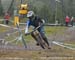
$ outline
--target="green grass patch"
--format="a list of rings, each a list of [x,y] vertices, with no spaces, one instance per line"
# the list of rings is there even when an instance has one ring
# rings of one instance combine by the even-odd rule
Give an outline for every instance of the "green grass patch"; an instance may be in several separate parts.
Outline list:
[[[63,34],[63,32],[61,31],[63,31],[67,28],[65,27],[57,26],[59,27],[53,26],[46,26],[45,29],[45,31],[47,35],[54,34],[58,32],[58,33]]]

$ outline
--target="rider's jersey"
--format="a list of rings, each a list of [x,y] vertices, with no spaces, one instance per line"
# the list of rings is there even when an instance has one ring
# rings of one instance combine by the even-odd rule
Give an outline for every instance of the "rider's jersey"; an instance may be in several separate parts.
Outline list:
[[[43,21],[41,20],[42,19],[36,16],[33,20],[28,20],[27,24],[30,26],[31,25],[35,27],[38,27],[40,23],[43,23]]]
[[[28,28],[28,27],[33,26],[35,28],[39,26],[39,25],[43,23],[43,20],[40,18],[36,16],[35,17],[33,20],[28,20],[27,23],[27,30]],[[39,32],[44,32],[43,25],[39,28],[38,29]]]

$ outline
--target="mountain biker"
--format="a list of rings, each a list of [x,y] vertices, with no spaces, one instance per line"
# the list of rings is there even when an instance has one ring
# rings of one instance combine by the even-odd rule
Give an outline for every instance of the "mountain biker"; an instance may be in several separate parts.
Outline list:
[[[47,38],[45,35],[44,29],[44,25],[42,25],[46,22],[44,20],[39,17],[35,15],[33,11],[29,11],[27,14],[27,17],[30,19],[27,21],[26,30],[25,28],[25,33],[26,35],[28,33],[28,29],[31,25],[32,26],[35,28],[39,26],[41,26],[37,29],[43,39],[47,44],[50,49],[49,44]],[[35,45],[39,45],[36,38],[32,32],[31,36],[36,40],[37,44]]]

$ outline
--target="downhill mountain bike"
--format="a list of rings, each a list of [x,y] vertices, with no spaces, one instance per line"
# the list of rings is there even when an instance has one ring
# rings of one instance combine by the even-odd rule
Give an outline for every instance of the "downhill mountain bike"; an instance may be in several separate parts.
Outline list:
[[[37,40],[37,42],[41,48],[42,47],[44,49],[49,49],[49,48],[48,44],[44,41],[41,35],[38,31],[37,29],[41,26],[38,26],[37,28],[30,32],[24,35],[29,35],[33,33]]]

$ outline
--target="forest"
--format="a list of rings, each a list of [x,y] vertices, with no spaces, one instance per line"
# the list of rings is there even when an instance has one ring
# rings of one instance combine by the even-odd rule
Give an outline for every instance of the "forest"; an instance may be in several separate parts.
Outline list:
[[[47,23],[52,23],[56,21],[54,20],[58,20],[60,24],[61,23],[64,23],[65,16],[67,15],[71,17],[71,16],[75,16],[75,11],[74,13],[75,9],[75,6],[74,8],[75,4],[75,0],[22,0],[23,3],[27,3],[29,5],[28,9],[29,7],[29,10],[33,10],[36,14],[40,16],[40,17],[45,19]],[[13,13],[14,9],[18,9],[17,5],[18,6],[20,3],[21,5],[21,0],[0,0],[0,16],[3,16],[5,11],[9,11],[12,17],[13,15]]]

